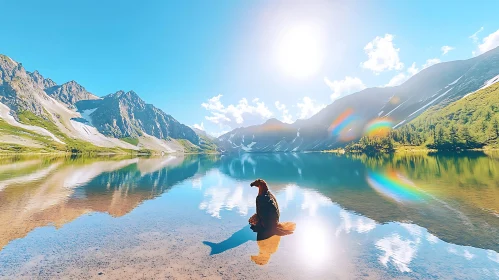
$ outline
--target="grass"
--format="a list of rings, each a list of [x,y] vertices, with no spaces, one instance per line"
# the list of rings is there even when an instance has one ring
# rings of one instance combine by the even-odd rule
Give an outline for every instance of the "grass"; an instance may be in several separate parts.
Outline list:
[[[53,134],[59,139],[65,143],[65,145],[54,141],[49,137],[40,135],[29,130],[24,129],[11,125],[0,119],[0,134],[13,135],[31,140],[43,146],[43,148],[30,147],[17,144],[5,143],[0,143],[0,153],[65,153],[90,155],[97,154],[143,154],[150,155],[154,153],[152,150],[144,149],[137,151],[127,149],[98,147],[89,142],[73,138],[60,131],[56,124],[49,120],[36,115],[29,111],[23,111],[18,113],[19,121],[24,124],[36,126],[44,128]],[[193,145],[190,141],[183,139],[176,139],[184,148],[184,153],[212,153],[216,152],[216,145],[211,141],[207,139],[201,139],[200,147]],[[139,145],[139,139],[134,137],[126,137],[120,139],[135,146]]]
[[[138,138],[130,137],[125,137],[120,139],[121,140],[128,143],[133,145],[136,146],[139,144],[139,140]]]
[[[60,131],[56,125],[52,122],[36,115],[31,112],[27,111],[23,111],[17,114],[21,123],[41,127],[46,129],[66,144],[67,145],[60,144],[50,140],[48,140],[50,143],[42,142],[47,145],[50,150],[54,151],[58,151],[70,153],[75,154],[84,154],[107,153],[129,153],[133,150],[127,150],[116,148],[108,148],[100,147],[96,146],[91,143],[82,140],[76,139],[69,137]]]

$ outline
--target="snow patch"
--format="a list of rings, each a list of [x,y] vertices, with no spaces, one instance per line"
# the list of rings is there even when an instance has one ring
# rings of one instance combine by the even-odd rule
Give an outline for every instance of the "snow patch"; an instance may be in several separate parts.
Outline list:
[[[61,164],[57,163],[52,165],[47,168],[40,170],[30,174],[18,177],[3,181],[0,182],[0,191],[1,191],[8,186],[11,185],[15,184],[16,185],[39,180],[45,177],[56,168]]]
[[[35,132],[35,133],[50,137],[55,141],[62,144],[66,144],[60,140],[53,134],[44,128],[43,128],[36,126],[27,125],[20,123],[11,115],[10,108],[5,105],[2,103],[0,103],[0,118],[4,119],[7,123],[13,126],[15,126],[28,130]]]
[[[463,76],[464,75],[461,76],[451,83],[447,85],[450,86],[451,86],[457,83]]]
[[[445,92],[422,107],[410,114],[409,117],[413,116],[413,115],[422,110],[426,108],[445,95],[454,88],[451,88],[449,89]]]
[[[136,150],[137,147],[114,138],[107,137],[102,134],[98,132],[96,128],[74,120],[70,120],[71,125],[79,135],[81,138],[95,145],[103,147],[119,147]]]
[[[403,124],[407,121],[405,120],[402,121],[396,125],[392,127],[394,128],[392,129],[394,129]]]
[[[7,56],[8,59],[16,66],[18,66],[18,63],[16,62],[11,58]]]
[[[241,144],[240,148],[247,152],[251,151],[253,146],[257,143],[253,141],[254,142],[252,142],[248,145],[246,146],[242,144]]]
[[[91,114],[98,109],[96,108],[92,109],[84,110],[80,112],[81,118],[85,119],[91,126],[93,126],[92,119],[90,115]]]
[[[410,98],[408,99],[397,106],[392,110],[385,115],[386,116],[388,116],[397,109],[405,103],[410,100]]]
[[[477,90],[473,92],[469,93],[462,98],[465,98],[480,90],[484,89],[498,82],[499,82],[499,75],[497,75],[491,79],[487,80],[482,87]]]

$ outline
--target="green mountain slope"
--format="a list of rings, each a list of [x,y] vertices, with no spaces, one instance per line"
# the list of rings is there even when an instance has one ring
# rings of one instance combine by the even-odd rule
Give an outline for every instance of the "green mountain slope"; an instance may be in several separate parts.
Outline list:
[[[499,83],[497,82],[472,93],[457,101],[446,105],[433,106],[409,123],[392,131],[385,137],[363,137],[357,142],[348,144],[345,149],[348,152],[380,153],[392,151],[394,146],[400,145],[424,147],[441,151],[453,151],[482,148],[499,148]]]
[[[490,146],[497,147],[499,135],[499,83],[494,84],[471,94],[462,99],[442,108],[438,106],[431,108],[407,125],[394,132],[392,136],[395,141],[406,144],[425,144],[429,147],[441,150],[452,150],[456,148],[479,148],[486,145]]]

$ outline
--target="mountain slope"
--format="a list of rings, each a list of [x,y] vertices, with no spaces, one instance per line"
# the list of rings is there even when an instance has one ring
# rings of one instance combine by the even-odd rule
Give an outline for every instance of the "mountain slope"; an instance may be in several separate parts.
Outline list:
[[[55,99],[60,101],[65,104],[71,107],[77,102],[83,100],[92,100],[100,98],[85,90],[85,88],[74,81],[70,81],[61,85],[54,85],[45,89],[47,94]]]
[[[114,151],[113,149],[139,150],[144,149],[166,152],[183,152],[188,146],[189,151],[200,151],[199,138],[192,129],[178,122],[174,118],[153,106],[145,103],[134,92],[110,94],[102,99],[87,91],[84,87],[73,81],[58,85],[50,79],[44,78],[39,72],[29,72],[19,63],[4,55],[0,55],[0,137],[1,143],[0,150],[15,151],[37,150],[42,151],[105,151]],[[76,111],[77,103],[84,107],[80,111]]]
[[[299,120],[292,124],[284,124],[273,120],[274,125],[265,124],[243,128],[236,129],[219,137],[219,146],[222,150],[230,152],[246,151],[251,152],[270,152],[293,151],[322,150],[343,146],[350,141],[360,138],[363,134],[366,126],[372,120],[380,119],[388,120],[394,128],[400,127],[418,116],[431,107],[437,105],[443,106],[458,100],[466,95],[479,89],[499,75],[499,47],[479,56],[466,60],[448,62],[437,64],[422,70],[400,86],[380,88],[369,88],[337,100],[307,120]],[[333,129],[336,120],[340,123],[338,127],[343,129],[338,132]],[[343,116],[348,116],[348,121],[341,122]]]
[[[136,93],[132,91],[127,92],[121,91],[106,96],[100,100],[82,101],[77,103],[76,106],[80,111],[91,111],[88,115],[91,119],[94,126],[101,132],[106,135],[118,138],[130,137],[137,138],[145,133],[160,139],[166,139],[170,138],[179,139],[185,139],[194,144],[199,144],[199,138],[195,132],[187,126],[180,123],[171,116],[150,104],[146,104]]]
[[[407,125],[394,131],[390,136],[397,142],[408,145],[420,145],[425,144],[431,148],[446,150],[460,148],[479,148],[485,145],[494,146],[499,146],[499,75],[496,78],[491,80],[487,86],[477,91],[472,93],[461,99],[444,107],[438,106],[431,108],[419,116]]]

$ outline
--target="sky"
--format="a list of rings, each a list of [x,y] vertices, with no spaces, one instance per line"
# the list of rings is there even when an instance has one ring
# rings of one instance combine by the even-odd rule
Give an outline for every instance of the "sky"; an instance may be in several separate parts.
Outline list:
[[[397,86],[424,68],[436,63],[471,58],[499,45],[498,1],[405,1],[313,1],[239,1],[235,0],[137,1],[69,1],[65,0],[27,1],[0,0],[2,23],[0,27],[0,52],[23,64],[28,71],[38,70],[44,77],[48,77],[60,84],[74,79],[95,95],[102,96],[121,90],[137,92],[146,102],[153,104],[186,125],[202,129],[213,135],[219,135],[235,128],[263,123],[271,117],[290,123],[300,118],[308,118],[335,100],[368,87]]]

